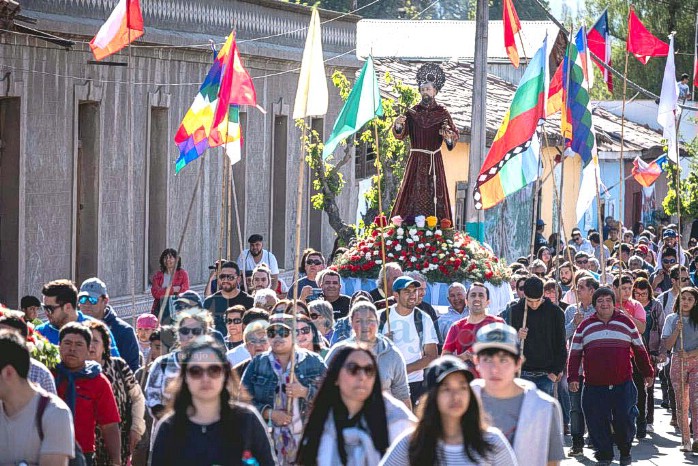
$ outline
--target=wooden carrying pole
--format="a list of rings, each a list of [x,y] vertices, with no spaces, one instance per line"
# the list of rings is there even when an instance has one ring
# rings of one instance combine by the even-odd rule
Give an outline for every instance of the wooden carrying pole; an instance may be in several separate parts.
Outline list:
[[[624,204],[624,141],[625,119],[625,113],[627,90],[627,75],[629,54],[626,46],[625,55],[624,75],[623,84],[623,92],[621,112],[621,134],[620,147],[619,170],[619,182],[618,188],[619,190],[618,199],[619,213],[618,211],[620,243],[623,244]],[[622,275],[624,265],[621,259],[619,262],[619,271]],[[599,230],[602,231],[602,224],[599,225]],[[619,257],[621,256],[619,247]]]
[[[388,301],[389,294],[387,278],[385,243],[386,239],[384,235],[385,228],[382,224],[382,217],[384,217],[387,225],[387,218],[383,215],[381,181],[382,183],[382,163],[380,160],[380,155],[377,123],[374,118],[374,135],[376,151],[376,160],[375,164],[377,168],[378,180],[377,184],[378,192],[379,225],[378,225],[381,238],[381,267],[383,278],[383,283],[385,310],[387,333],[391,333],[390,320],[390,315]]]
[[[239,211],[239,207],[236,192],[233,167],[230,164],[230,181],[233,200],[237,234],[239,242],[240,254],[242,255],[244,248]],[[246,272],[246,257],[244,257],[243,267],[241,271],[244,290],[247,294],[248,290]],[[234,260],[231,254],[231,260]]]

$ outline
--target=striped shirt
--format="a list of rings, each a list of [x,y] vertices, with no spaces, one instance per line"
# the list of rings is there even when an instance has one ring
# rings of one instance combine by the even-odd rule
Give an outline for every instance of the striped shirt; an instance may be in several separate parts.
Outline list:
[[[653,370],[650,364],[649,357],[637,328],[633,322],[627,315],[615,310],[609,321],[605,323],[595,314],[582,321],[574,334],[570,351],[568,365],[568,382],[578,382],[580,365],[583,360],[584,372],[584,382],[588,385],[603,386],[617,385],[632,379],[632,358],[634,353],[635,361],[644,377],[649,377],[653,375]]]
[[[439,460],[439,465],[446,466],[474,466],[478,465],[493,466],[517,466],[517,461],[514,452],[502,433],[494,427],[490,427],[484,434],[484,439],[492,446],[492,450],[483,459],[473,451],[475,461],[471,461],[465,452],[463,445],[447,445],[440,441],[437,443],[436,453]],[[409,464],[409,445],[414,431],[410,429],[398,437],[386,453],[379,466],[403,466]]]

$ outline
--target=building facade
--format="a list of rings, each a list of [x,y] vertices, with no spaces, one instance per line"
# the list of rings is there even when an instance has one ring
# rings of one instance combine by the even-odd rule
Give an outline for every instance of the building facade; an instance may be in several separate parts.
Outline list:
[[[21,31],[0,33],[0,302],[13,307],[24,294],[39,295],[42,284],[55,278],[71,278],[77,282],[94,275],[106,281],[111,297],[135,297],[146,303],[149,283],[163,248],[176,248],[186,227],[180,255],[193,285],[207,282],[209,267],[219,256],[219,245],[230,245],[229,257],[237,257],[241,245],[252,232],[264,235],[266,247],[275,252],[281,268],[290,269],[293,263],[298,177],[301,160],[300,133],[291,117],[310,8],[274,0],[160,0],[141,2],[146,33],[135,45],[106,60],[112,65],[94,64],[88,43],[116,5],[117,0],[21,0],[22,15],[36,19],[35,28],[76,42],[71,48],[62,47]],[[175,176],[174,163],[179,154],[173,138],[213,60],[209,40],[221,44],[234,27],[243,64],[253,78],[259,106],[266,112],[244,107],[241,118],[244,139],[242,160],[232,168],[238,212],[221,213],[223,175],[226,159],[221,149],[211,149]],[[361,64],[354,55],[357,17],[320,10],[321,21],[334,20],[322,26],[327,77],[337,68],[352,77]],[[309,209],[309,194],[304,195],[302,244],[330,252],[335,237],[322,212]],[[329,133],[343,102],[330,85],[330,110],[326,116],[310,122],[323,136]],[[348,216],[356,206],[355,196],[348,188],[339,200],[342,213]],[[353,168],[349,163],[344,177],[353,181]],[[184,226],[192,196],[194,200],[188,225]]]

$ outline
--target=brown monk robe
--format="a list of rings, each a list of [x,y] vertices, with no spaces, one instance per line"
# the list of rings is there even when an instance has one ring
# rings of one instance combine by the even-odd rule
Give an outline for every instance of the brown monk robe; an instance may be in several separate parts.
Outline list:
[[[452,150],[458,138],[458,132],[447,109],[433,100],[437,90],[428,82],[419,86],[423,97],[423,101],[407,111],[406,117],[398,117],[393,127],[393,133],[400,141],[409,135],[411,146],[411,150],[402,183],[390,217],[399,215],[404,219],[408,216],[430,216],[435,215],[439,220],[448,219],[453,223],[451,208],[441,150],[445,138],[448,150]],[[425,91],[432,95],[425,99]],[[433,198],[436,190],[436,206]],[[423,150],[431,153],[419,152]]]

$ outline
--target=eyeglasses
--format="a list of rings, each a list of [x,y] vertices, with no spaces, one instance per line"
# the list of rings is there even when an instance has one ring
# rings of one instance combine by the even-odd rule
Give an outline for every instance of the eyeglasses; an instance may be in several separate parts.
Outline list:
[[[267,338],[272,339],[278,336],[278,337],[283,338],[287,338],[290,334],[290,330],[286,328],[282,327],[278,327],[280,328],[271,328],[267,329]]]
[[[79,304],[85,304],[90,303],[88,304],[95,305],[98,303],[99,299],[91,296],[83,296],[79,298]]]
[[[202,335],[204,332],[203,328],[197,327],[193,328],[187,327],[180,327],[178,330],[179,334],[183,336],[187,336],[191,333],[194,336],[198,336]]]
[[[225,320],[227,324],[231,324],[238,325],[242,323],[242,319],[240,318],[235,318],[233,319],[229,318]]]
[[[376,369],[375,365],[371,364],[364,366],[358,364],[353,362],[349,362],[343,365],[344,368],[350,375],[355,376],[360,372],[362,372],[368,377],[373,377],[376,373]]]
[[[268,343],[268,339],[266,338],[254,339],[256,338],[250,338],[248,341],[249,344],[257,346],[258,345],[265,345]]]
[[[205,373],[210,379],[217,379],[221,377],[223,373],[224,368],[220,365],[209,365],[205,367],[195,365],[187,367],[187,375],[192,379],[196,380],[200,380]]]
[[[317,320],[320,316],[320,314],[314,313],[310,313],[310,318],[313,320]]]
[[[222,274],[218,276],[220,280],[233,281],[233,280],[237,279],[237,275],[231,274]]]
[[[42,307],[47,315],[51,315],[52,314],[58,309],[62,308],[65,304],[64,302],[64,304],[56,305],[50,305],[42,304]]]
[[[321,265],[324,263],[320,260],[307,259],[305,263],[307,265]]]
[[[312,331],[310,327],[308,326],[305,327],[296,329],[296,335],[306,335],[311,333]]]
[[[667,264],[674,264],[677,262],[675,258],[670,258],[672,259],[667,258],[663,258],[662,261],[662,263]]]

